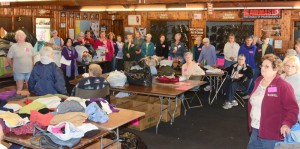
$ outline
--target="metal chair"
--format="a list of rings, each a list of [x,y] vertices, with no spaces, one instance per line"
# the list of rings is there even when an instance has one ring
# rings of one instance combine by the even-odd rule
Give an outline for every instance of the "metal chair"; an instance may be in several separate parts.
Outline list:
[[[235,93],[235,94],[234,98],[240,103],[243,108],[246,103],[239,93],[241,93],[248,92],[250,88],[253,81],[253,77],[251,80],[250,78],[247,88],[244,90],[237,90]]]
[[[105,86],[104,88],[96,90],[81,89],[77,87],[76,89],[75,87],[75,96],[78,97],[86,99],[95,98],[104,98],[109,102],[110,102],[109,98],[110,94],[110,88],[109,86]]]
[[[190,90],[189,91],[189,92],[193,92],[194,95],[192,97],[188,98],[185,96],[184,95],[184,100],[186,103],[188,107],[188,109],[194,108],[198,108],[203,107],[201,100],[198,94],[198,93],[200,90],[200,85],[198,88],[194,88]],[[191,80],[197,80],[202,81],[204,78],[204,76],[197,75],[193,75],[188,79]],[[196,97],[197,100],[198,98],[199,105],[191,106],[190,105],[194,99]],[[182,103],[184,107],[185,109],[184,103]],[[190,100],[190,101],[187,100],[191,99]]]

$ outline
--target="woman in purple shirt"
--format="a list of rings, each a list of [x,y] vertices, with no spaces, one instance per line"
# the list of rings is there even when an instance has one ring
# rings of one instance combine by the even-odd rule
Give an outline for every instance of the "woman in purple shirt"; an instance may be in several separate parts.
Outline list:
[[[70,65],[61,64],[61,69],[63,70],[65,78],[67,90],[69,94],[70,94],[72,90],[70,85],[69,81],[75,79],[75,75],[76,77],[78,74],[78,72],[76,62],[77,57],[78,59],[78,54],[75,49],[72,45],[72,40],[69,38],[68,38],[64,41],[65,43],[65,45],[62,51],[62,55],[68,62],[70,59],[71,63]]]

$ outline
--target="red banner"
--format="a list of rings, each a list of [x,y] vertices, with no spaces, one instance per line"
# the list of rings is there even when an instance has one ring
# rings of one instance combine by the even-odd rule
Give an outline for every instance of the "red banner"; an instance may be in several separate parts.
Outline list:
[[[282,10],[280,9],[244,9],[243,12],[243,19],[280,19],[282,16]]]

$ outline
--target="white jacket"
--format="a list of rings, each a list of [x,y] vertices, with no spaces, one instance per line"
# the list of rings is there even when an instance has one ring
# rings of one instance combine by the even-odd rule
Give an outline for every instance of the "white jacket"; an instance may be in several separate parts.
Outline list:
[[[227,42],[224,47],[224,56],[226,60],[231,61],[233,61],[229,58],[232,57],[234,57],[234,61],[237,61],[238,53],[240,48],[239,43],[238,45],[235,41],[233,44],[233,46],[230,46],[232,45],[228,42]]]

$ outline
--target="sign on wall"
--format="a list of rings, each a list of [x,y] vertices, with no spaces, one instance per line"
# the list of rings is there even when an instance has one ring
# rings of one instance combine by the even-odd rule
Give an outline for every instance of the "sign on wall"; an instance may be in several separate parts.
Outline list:
[[[242,15],[243,13],[243,19],[280,19],[282,16],[282,10],[280,9],[244,9]]]
[[[50,18],[36,18],[36,36],[37,40],[49,41],[51,37],[50,36]]]
[[[128,25],[141,25],[141,15],[128,15]]]

